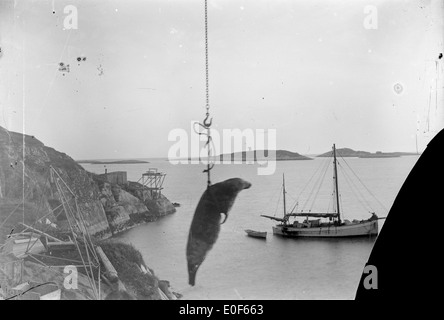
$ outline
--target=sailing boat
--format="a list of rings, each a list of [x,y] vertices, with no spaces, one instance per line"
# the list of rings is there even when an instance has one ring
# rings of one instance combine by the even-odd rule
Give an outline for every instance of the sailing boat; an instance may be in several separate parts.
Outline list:
[[[334,185],[336,208],[336,212],[330,213],[295,212],[287,213],[286,209],[285,188],[285,178],[283,175],[283,191],[284,213],[283,218],[265,215],[260,216],[280,222],[273,227],[273,234],[289,237],[326,237],[330,238],[349,237],[370,236],[378,234],[378,220],[383,218],[380,218],[373,212],[369,219],[359,221],[355,220],[351,222],[347,220],[342,221],[339,199],[336,149],[333,143],[334,173]],[[295,221],[291,223],[289,221],[290,217],[298,218],[299,217],[305,217],[304,222]],[[328,222],[321,222],[321,218],[328,218]]]

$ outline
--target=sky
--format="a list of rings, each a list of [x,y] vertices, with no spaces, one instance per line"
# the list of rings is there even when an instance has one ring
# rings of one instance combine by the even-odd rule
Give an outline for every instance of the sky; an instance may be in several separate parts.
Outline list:
[[[443,2],[438,0],[392,0],[388,1],[354,0],[267,0],[208,0],[210,113],[213,118],[212,130],[235,129],[276,129],[277,148],[305,154],[315,154],[329,151],[333,145],[368,151],[409,151],[424,150],[428,142],[444,125],[442,90],[443,60],[437,57],[443,50]],[[174,142],[168,141],[168,134],[175,129],[184,129],[191,137],[190,123],[205,118],[205,66],[204,1],[94,0],[0,0],[0,125],[9,130],[33,135],[44,143],[77,159],[100,159],[166,157]],[[71,12],[63,12],[67,5],[75,5],[78,15],[77,29],[64,28],[66,18]],[[377,17],[368,29],[369,13],[365,8],[369,5],[376,9]],[[70,65],[70,72],[59,72],[59,62]],[[77,57],[87,58],[78,62]]]

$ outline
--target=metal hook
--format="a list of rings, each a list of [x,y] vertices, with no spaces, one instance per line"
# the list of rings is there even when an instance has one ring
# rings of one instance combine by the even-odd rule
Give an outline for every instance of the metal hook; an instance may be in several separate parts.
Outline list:
[[[203,125],[206,126],[204,127],[208,129],[212,124],[212,118],[211,118],[209,123],[207,123],[208,117],[209,119],[209,115],[207,112],[206,117],[203,122]]]

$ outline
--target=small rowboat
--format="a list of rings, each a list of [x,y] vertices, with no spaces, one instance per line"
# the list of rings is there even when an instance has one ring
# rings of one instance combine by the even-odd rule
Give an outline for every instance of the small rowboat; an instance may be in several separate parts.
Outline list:
[[[248,229],[247,229],[244,231],[248,234],[246,235],[253,237],[266,239],[267,233],[267,232],[263,231],[265,232],[260,231],[256,231]]]

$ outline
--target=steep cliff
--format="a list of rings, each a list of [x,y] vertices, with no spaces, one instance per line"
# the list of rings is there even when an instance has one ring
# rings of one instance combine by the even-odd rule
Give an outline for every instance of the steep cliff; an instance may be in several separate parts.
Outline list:
[[[13,228],[17,231],[19,221],[31,224],[43,216],[51,221],[61,225],[66,217],[62,214],[57,217],[47,213],[60,206],[60,196],[50,179],[50,166],[53,167],[76,195],[79,207],[83,213],[86,221],[87,227],[92,235],[101,238],[108,238],[111,234],[105,212],[99,198],[100,191],[88,172],[87,172],[70,157],[47,146],[32,136],[8,131],[0,126],[0,237],[6,233],[8,234]]]
[[[140,223],[153,221],[162,216],[173,213],[177,210],[165,196],[161,195],[157,197],[153,197],[148,189],[138,183],[129,181],[127,184],[114,184],[104,181],[102,176],[93,175],[93,178],[96,182],[101,192],[100,199],[105,211],[112,232],[115,233],[122,231]]]
[[[162,194],[155,196],[146,188],[139,183],[129,181],[128,184],[122,185],[123,189],[139,199],[141,201],[147,206],[148,210],[147,216],[150,221],[159,217],[176,212],[175,208],[169,200]]]
[[[107,238],[113,233],[120,232],[140,223],[152,221],[167,214],[174,213],[176,209],[166,197],[162,195],[154,197],[149,190],[139,183],[133,182],[122,184],[113,184],[103,180],[101,176],[90,173],[85,170],[70,157],[47,146],[32,136],[8,131],[0,126],[0,239],[14,230],[20,229],[20,222],[31,224],[45,216],[43,223],[48,219],[60,228],[66,227],[66,218],[62,212],[59,216],[61,202],[60,196],[50,178],[50,165],[54,168],[77,197],[78,204],[85,218],[87,226],[91,234],[98,238]],[[55,213],[48,215],[52,208]]]

